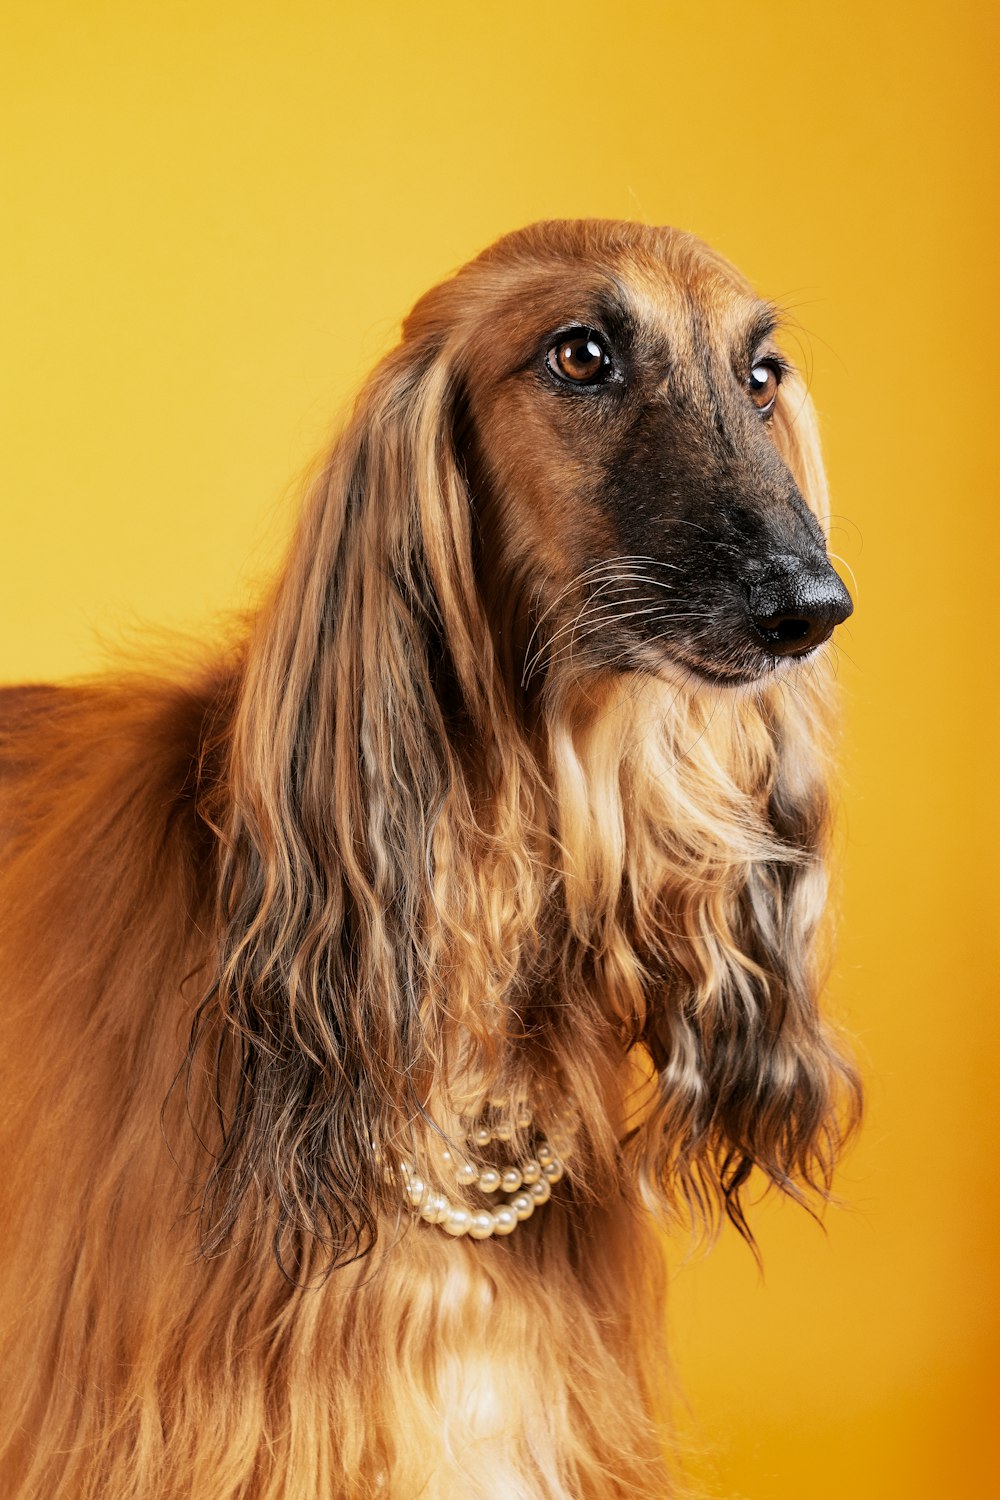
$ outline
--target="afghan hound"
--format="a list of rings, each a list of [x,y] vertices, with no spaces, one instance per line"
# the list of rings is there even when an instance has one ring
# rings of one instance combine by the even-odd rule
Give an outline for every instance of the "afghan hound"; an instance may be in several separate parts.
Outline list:
[[[510,234],[419,300],[309,485],[298,530],[268,599],[226,646],[172,671],[124,671],[105,680],[9,690],[4,701],[3,1069],[2,1493],[21,1500],[658,1500],[675,1491],[662,1426],[661,1252],[663,1220],[742,1229],[752,1183],[816,1202],[857,1113],[857,1076],[817,1005],[823,966],[831,632],[852,607],[824,547],[825,491],[813,415],[802,380],[775,341],[780,318],[721,257],[688,233],[622,222],[558,220]]]

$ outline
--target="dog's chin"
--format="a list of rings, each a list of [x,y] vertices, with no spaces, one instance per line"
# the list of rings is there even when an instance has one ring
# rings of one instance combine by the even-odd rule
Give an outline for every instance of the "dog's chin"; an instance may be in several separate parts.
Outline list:
[[[764,654],[760,659],[749,662],[744,666],[734,669],[730,663],[723,664],[707,660],[684,656],[680,656],[676,659],[683,668],[705,683],[722,689],[746,687],[768,681],[786,664],[788,659]]]
[[[746,651],[738,661],[731,652],[724,658],[702,655],[673,643],[661,642],[652,650],[646,645],[646,665],[652,665],[655,658],[655,671],[679,685],[716,688],[724,693],[766,686],[775,679],[785,675],[797,665],[813,659],[821,647],[816,647],[798,656],[774,655],[755,648]]]

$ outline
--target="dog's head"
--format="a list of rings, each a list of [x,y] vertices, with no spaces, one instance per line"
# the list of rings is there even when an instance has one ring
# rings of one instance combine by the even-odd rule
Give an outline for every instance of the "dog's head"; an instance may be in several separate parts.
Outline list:
[[[372,1146],[417,1157],[428,1132],[446,1132],[499,1087],[541,1101],[573,1091],[580,1117],[580,1179],[625,1192],[641,1178],[710,1217],[720,1201],[741,1224],[740,1191],[754,1164],[782,1188],[825,1183],[838,1142],[837,1097],[854,1082],[818,1017],[815,933],[823,902],[827,816],[820,732],[829,696],[819,648],[852,607],[822,542],[825,493],[812,415],[802,383],[775,343],[776,315],[723,260],[687,234],[626,224],[555,222],[510,235],[422,299],[404,325],[404,341],[376,369],[313,487],[290,558],[250,643],[228,739],[219,912],[219,978],[195,1030],[218,1049],[223,1128],[209,1202],[220,1233],[237,1223],[247,1198],[263,1199],[279,1230],[306,1229],[343,1257],[372,1242],[380,1212],[400,1207]],[[624,1079],[640,1053],[651,1076],[641,1129],[628,1129]]]
[[[813,420],[802,382],[775,340],[780,318],[726,262],[689,234],[628,224],[555,222],[512,234],[420,301],[404,326],[409,346],[435,348],[452,373],[452,396],[460,410],[458,445],[478,518],[480,587],[514,637],[526,680],[561,662],[626,671],[686,669],[715,683],[748,683],[816,650],[851,612],[851,599],[827,560],[819,515],[824,505]],[[531,641],[517,632],[518,607]]]

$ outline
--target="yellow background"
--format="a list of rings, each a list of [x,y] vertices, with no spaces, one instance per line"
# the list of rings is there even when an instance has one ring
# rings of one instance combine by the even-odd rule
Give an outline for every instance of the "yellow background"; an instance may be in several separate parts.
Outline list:
[[[842,937],[832,996],[857,1035],[869,1082],[868,1126],[839,1183],[849,1206],[829,1214],[826,1236],[795,1209],[765,1205],[757,1215],[767,1277],[729,1240],[706,1262],[677,1271],[671,1315],[692,1474],[715,1495],[753,1500],[935,1500],[998,1493],[988,1425],[995,1410],[996,1080],[994,728],[997,582],[997,225],[991,76],[999,37],[987,3],[675,3],[339,4],[216,0],[198,5],[39,0],[8,21],[3,80],[5,413],[0,551],[0,679],[65,675],[99,663],[100,642],[142,619],[206,632],[214,613],[249,599],[281,551],[297,474],[418,293],[503,231],[543,216],[623,216],[687,226],[710,240],[794,313],[823,423],[837,517],[832,545],[857,571],[861,597],[839,654],[845,701]]]

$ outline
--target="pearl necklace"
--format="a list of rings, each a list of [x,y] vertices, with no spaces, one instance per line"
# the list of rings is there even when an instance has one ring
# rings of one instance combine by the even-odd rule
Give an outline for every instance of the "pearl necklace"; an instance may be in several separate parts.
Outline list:
[[[455,1200],[419,1175],[413,1164],[403,1160],[399,1165],[404,1198],[416,1216],[455,1238],[465,1236],[478,1240],[509,1234],[551,1198],[552,1187],[564,1176],[564,1164],[546,1138],[538,1139],[532,1156],[518,1164],[504,1167],[492,1165],[479,1166],[465,1158],[456,1168],[451,1150],[442,1150],[440,1159],[453,1170],[456,1183],[463,1188],[475,1188],[487,1195],[502,1192],[506,1197],[494,1208],[472,1209]],[[468,1134],[469,1145],[480,1150],[494,1141],[508,1143],[513,1139],[513,1130],[505,1123],[492,1128],[481,1124]],[[533,1121],[529,1109],[522,1107],[515,1120],[519,1129],[528,1129]]]

